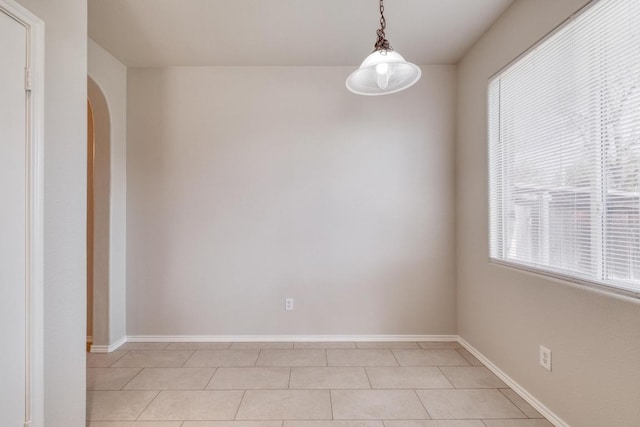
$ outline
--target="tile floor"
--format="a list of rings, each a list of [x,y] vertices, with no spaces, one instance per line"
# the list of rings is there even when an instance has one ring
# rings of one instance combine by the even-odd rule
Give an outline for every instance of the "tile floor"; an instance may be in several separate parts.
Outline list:
[[[444,342],[284,343],[128,343],[115,352],[107,354],[87,354],[87,418],[89,427],[549,427],[550,423],[457,343]]]

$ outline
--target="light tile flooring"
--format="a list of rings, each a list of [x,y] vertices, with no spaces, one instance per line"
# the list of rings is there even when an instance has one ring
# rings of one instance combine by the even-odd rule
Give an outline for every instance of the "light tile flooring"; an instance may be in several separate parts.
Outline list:
[[[128,343],[115,352],[107,354],[87,354],[87,417],[89,427],[549,427],[550,423],[457,343],[441,342],[285,343]]]

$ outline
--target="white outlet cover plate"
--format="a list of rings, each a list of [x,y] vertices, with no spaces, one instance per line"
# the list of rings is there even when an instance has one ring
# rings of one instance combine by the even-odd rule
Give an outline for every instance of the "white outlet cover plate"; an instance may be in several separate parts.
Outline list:
[[[553,370],[552,369],[551,352],[552,351],[547,348],[543,346],[540,346],[539,361],[540,365],[549,371]]]

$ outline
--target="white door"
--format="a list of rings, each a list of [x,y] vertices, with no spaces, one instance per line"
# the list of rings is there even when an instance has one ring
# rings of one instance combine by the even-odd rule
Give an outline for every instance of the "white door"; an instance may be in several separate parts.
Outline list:
[[[27,264],[26,260],[27,240],[27,147],[26,118],[27,94],[25,90],[25,67],[27,63],[27,28],[0,10],[0,426],[19,427],[24,425],[27,375],[26,364],[26,332]]]

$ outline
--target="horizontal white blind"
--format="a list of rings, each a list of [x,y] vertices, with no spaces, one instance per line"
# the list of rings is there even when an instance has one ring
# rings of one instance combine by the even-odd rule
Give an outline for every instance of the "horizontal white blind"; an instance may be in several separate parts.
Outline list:
[[[640,297],[640,0],[600,0],[508,67],[490,81],[488,97],[489,159],[490,255],[492,259],[555,275],[598,284]]]

